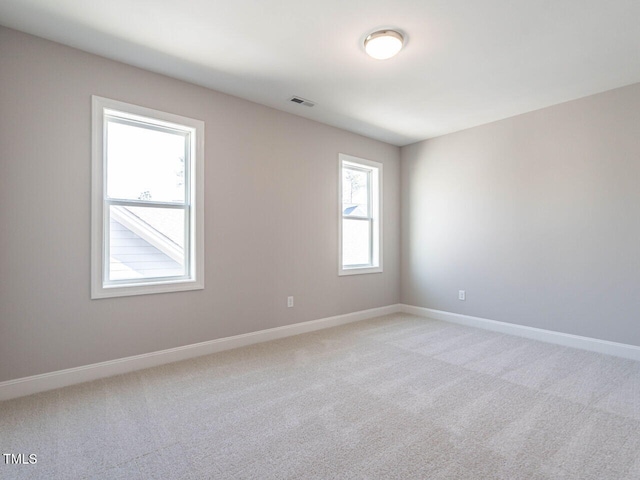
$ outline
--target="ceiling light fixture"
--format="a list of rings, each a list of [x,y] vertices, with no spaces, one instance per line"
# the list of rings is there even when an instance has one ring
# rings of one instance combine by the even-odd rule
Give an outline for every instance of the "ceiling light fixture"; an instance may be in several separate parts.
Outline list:
[[[364,42],[364,47],[367,54],[373,58],[382,60],[390,58],[397,54],[402,49],[404,41],[404,37],[398,32],[394,30],[379,30],[367,36]]]

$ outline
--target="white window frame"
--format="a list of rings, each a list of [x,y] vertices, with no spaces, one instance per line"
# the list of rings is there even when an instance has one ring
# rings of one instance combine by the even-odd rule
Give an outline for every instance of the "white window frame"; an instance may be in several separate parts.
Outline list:
[[[204,289],[204,122],[181,116],[97,96],[92,96],[92,193],[91,238],[91,299]],[[186,196],[185,201],[185,221],[187,233],[185,251],[187,275],[181,277],[173,277],[111,281],[106,280],[108,256],[109,208],[113,204],[122,205],[128,202],[113,201],[106,197],[106,149],[105,140],[107,123],[104,118],[108,115],[135,121],[143,121],[160,129],[176,129],[188,133],[190,146],[189,161],[185,163]],[[173,205],[167,204],[168,208],[178,208]],[[139,203],[146,206],[144,202]]]
[[[383,272],[383,167],[382,163],[372,161],[349,155],[340,153],[338,165],[338,192],[339,234],[338,243],[339,247],[338,272],[340,276]],[[350,166],[370,172],[369,189],[370,212],[368,217],[350,217],[343,214],[342,184],[343,166]],[[359,219],[363,221],[370,221],[371,249],[370,255],[371,263],[365,265],[349,266],[343,265],[343,222],[345,218],[350,219]]]

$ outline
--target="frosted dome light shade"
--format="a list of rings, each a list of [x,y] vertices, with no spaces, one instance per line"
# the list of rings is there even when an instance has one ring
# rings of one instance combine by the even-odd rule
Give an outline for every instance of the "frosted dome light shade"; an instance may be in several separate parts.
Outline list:
[[[366,53],[373,58],[382,60],[390,58],[397,54],[401,49],[403,45],[403,38],[401,34],[392,30],[382,30],[370,34],[365,40],[364,45]]]

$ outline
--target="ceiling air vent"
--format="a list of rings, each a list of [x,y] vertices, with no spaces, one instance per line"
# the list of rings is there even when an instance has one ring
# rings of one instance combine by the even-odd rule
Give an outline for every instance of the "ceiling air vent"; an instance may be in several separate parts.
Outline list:
[[[289,100],[294,103],[303,105],[308,107],[312,107],[316,104],[313,102],[302,98],[300,97],[294,96],[289,99]]]

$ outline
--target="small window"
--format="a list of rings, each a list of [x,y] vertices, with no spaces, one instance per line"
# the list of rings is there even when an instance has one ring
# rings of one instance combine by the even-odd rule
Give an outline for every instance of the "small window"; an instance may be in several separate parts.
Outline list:
[[[339,275],[346,275],[382,272],[382,164],[346,155],[340,154],[339,158],[340,162],[339,189],[340,221],[339,230],[340,234],[339,247],[340,254],[339,269]]]
[[[93,105],[92,224],[92,298],[145,294],[200,289],[204,288],[203,275],[204,234],[203,189],[204,158],[203,154],[204,122],[94,96]]]

